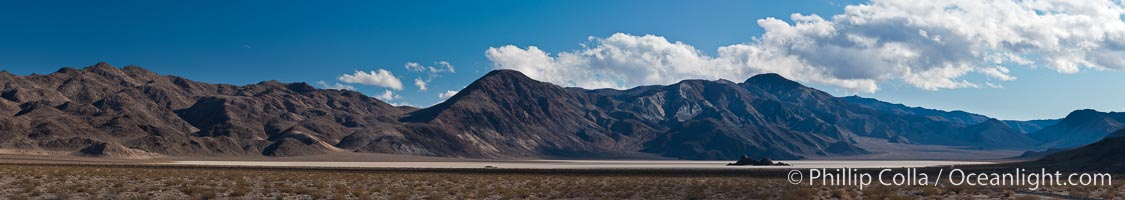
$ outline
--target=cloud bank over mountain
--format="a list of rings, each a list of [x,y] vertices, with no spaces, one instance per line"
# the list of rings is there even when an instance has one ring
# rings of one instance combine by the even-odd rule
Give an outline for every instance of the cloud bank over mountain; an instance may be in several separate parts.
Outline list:
[[[792,14],[787,21],[775,18],[758,19],[756,23],[766,31],[745,43],[719,47],[716,55],[708,55],[691,45],[654,35],[637,35],[618,33],[605,38],[591,37],[582,49],[553,53],[546,52],[534,46],[520,47],[509,45],[490,48],[484,53],[497,69],[516,69],[533,78],[567,86],[591,88],[627,88],[641,85],[668,84],[685,79],[719,79],[740,80],[755,74],[773,72],[799,81],[833,85],[859,92],[876,92],[881,82],[896,81],[927,90],[985,87],[1000,87],[997,82],[1017,80],[1017,76],[1010,74],[1010,67],[1046,68],[1061,73],[1075,73],[1085,69],[1125,69],[1125,21],[1121,20],[1125,10],[1119,1],[937,1],[876,0],[866,4],[846,6],[841,14],[826,18],[816,15]]]
[[[382,87],[397,90],[402,90],[403,85],[400,79],[395,76],[392,72],[384,69],[380,69],[367,72],[358,70],[351,74],[344,74],[338,77],[338,80],[346,83],[366,85]]]

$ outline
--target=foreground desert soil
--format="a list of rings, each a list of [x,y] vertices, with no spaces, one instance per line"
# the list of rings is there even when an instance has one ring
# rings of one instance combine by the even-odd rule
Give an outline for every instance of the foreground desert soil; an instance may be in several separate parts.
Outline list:
[[[829,199],[1036,199],[1050,197],[1010,188],[943,187],[871,187],[861,191],[854,187],[791,185],[783,178],[784,174],[766,171],[755,172],[709,171],[640,171],[572,170],[516,171],[499,169],[455,170],[353,170],[331,169],[251,168],[67,164],[0,164],[0,199],[561,199]],[[1046,192],[1082,197],[1121,199],[1125,190],[1120,185],[1106,188],[1052,188]]]

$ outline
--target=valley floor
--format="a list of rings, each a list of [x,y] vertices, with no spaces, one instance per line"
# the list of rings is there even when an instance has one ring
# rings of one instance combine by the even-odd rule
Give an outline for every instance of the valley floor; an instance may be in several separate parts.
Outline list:
[[[856,160],[1005,160],[1018,156],[1031,149],[982,149],[967,147],[936,145],[927,145],[895,143],[889,142],[885,139],[872,138],[868,137],[855,137],[858,146],[874,153],[870,154],[850,156],[816,157],[810,157],[810,159]]]
[[[655,199],[946,199],[1036,199],[1050,197],[1046,194],[1029,193],[1017,188],[989,187],[966,187],[876,186],[860,190],[856,187],[792,185],[786,181],[784,170],[739,170],[735,171],[693,170],[476,170],[360,170],[281,168],[256,168],[76,164],[0,164],[0,199],[560,199],[619,199],[632,198]],[[1125,187],[1114,186],[1105,188],[1053,188],[1047,192],[1082,197],[1119,198],[1125,195]]]
[[[155,159],[113,159],[70,156],[61,152],[40,152],[16,151],[0,153],[0,199],[561,199],[880,199],[1033,199],[1067,197],[1086,197],[1112,199],[1125,197],[1125,188],[1120,185],[1099,187],[1051,187],[1035,192],[1013,187],[923,186],[881,186],[877,184],[861,190],[854,186],[792,185],[786,178],[790,168],[903,168],[956,165],[960,167],[990,166],[995,161],[947,161],[821,160],[783,161],[794,165],[786,167],[724,167],[726,161],[639,160],[624,161],[590,160],[491,160],[410,156],[401,155],[344,153],[312,156],[275,158],[261,157],[167,157]]]

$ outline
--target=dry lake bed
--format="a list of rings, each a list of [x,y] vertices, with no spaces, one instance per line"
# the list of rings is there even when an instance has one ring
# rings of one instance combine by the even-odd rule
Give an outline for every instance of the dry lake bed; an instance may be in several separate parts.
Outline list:
[[[996,162],[974,161],[908,161],[850,160],[810,160],[780,161],[792,166],[725,166],[730,161],[695,161],[673,160],[534,160],[512,161],[458,161],[436,162],[350,162],[276,161],[200,161],[181,160],[155,163],[161,165],[213,166],[270,167],[307,167],[330,168],[446,168],[450,169],[469,168],[483,168],[488,167],[518,169],[756,169],[827,168],[910,168],[944,166],[972,165],[991,164]]]
[[[947,198],[960,199],[1032,199],[1053,197],[1049,195],[1028,193],[1025,189],[1013,187],[960,187],[945,185],[930,187],[906,186],[874,186],[863,189],[845,186],[795,185],[787,181],[785,172],[792,168],[906,168],[989,164],[993,161],[945,161],[923,160],[887,161],[877,160],[815,160],[781,161],[793,166],[726,166],[729,161],[638,160],[481,160],[368,155],[364,154],[276,159],[248,158],[232,158],[221,160],[202,158],[173,158],[149,160],[115,161],[75,157],[53,160],[34,155],[0,155],[0,199],[919,199]],[[1071,197],[1117,198],[1125,194],[1120,185],[1105,187],[1051,187],[1039,191],[1051,194],[1065,194]]]

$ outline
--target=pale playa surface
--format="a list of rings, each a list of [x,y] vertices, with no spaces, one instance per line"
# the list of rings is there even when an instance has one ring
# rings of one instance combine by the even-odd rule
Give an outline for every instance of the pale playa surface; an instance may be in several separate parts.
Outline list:
[[[461,162],[457,161],[449,162],[287,162],[265,161],[175,161],[156,163],[166,165],[227,166],[293,167],[329,167],[352,168],[446,168],[450,169],[465,168],[482,168],[489,166],[500,168],[533,169],[726,169],[749,168],[776,168],[780,169],[799,168],[905,168],[939,166],[992,164],[996,162],[952,161],[880,161],[858,160],[816,160],[782,161],[793,166],[725,166],[730,161],[691,161],[669,160],[642,160],[620,161],[592,160],[531,160],[529,161],[469,161]]]
[[[1018,156],[1029,150],[1003,149],[979,149],[968,147],[933,145],[905,144],[888,142],[884,139],[880,139],[867,137],[855,137],[858,146],[872,152],[872,154],[848,156],[835,156],[829,157],[813,156],[809,156],[808,159],[837,160],[974,160],[978,161],[983,160],[1000,160],[1009,159]]]

